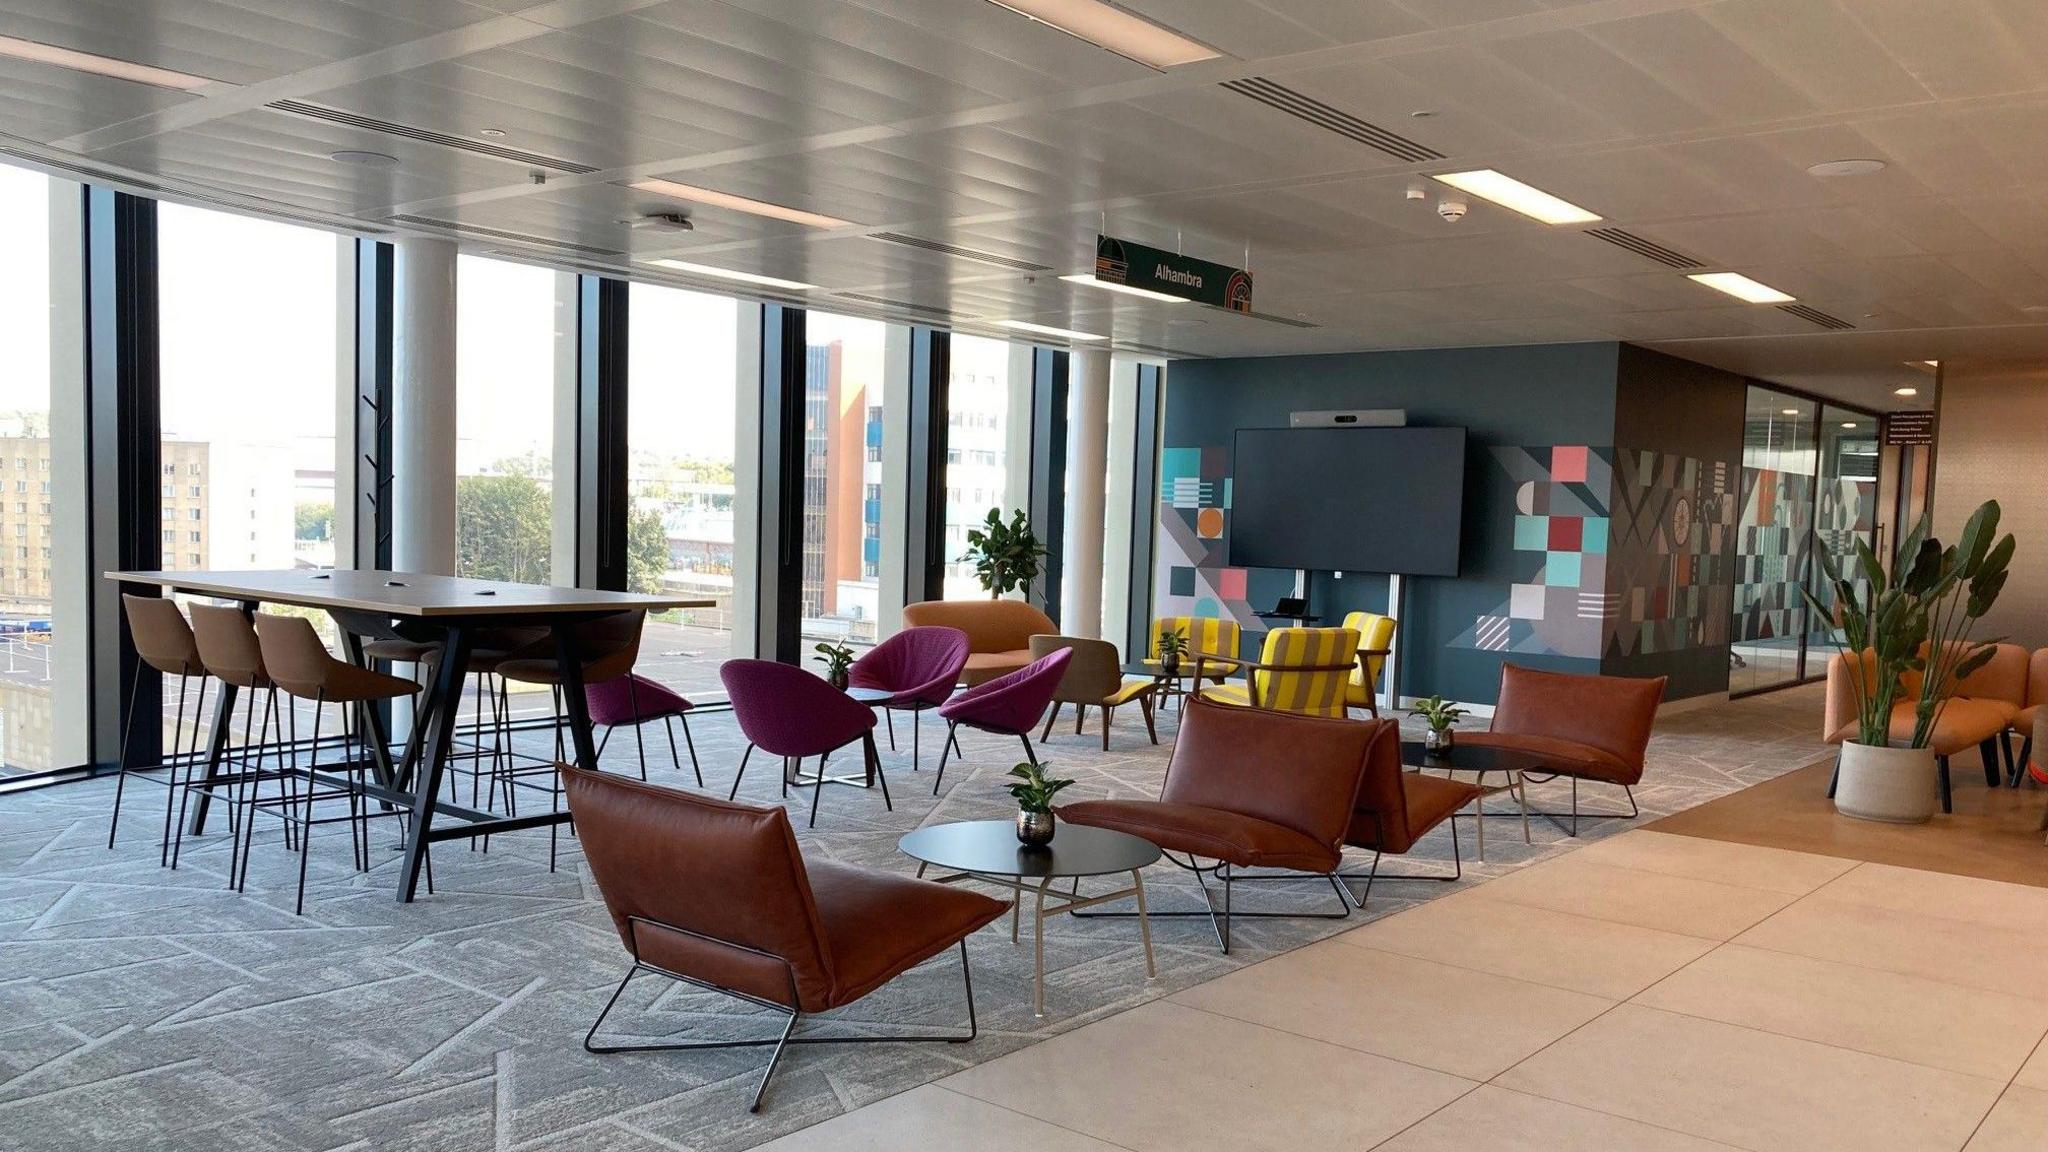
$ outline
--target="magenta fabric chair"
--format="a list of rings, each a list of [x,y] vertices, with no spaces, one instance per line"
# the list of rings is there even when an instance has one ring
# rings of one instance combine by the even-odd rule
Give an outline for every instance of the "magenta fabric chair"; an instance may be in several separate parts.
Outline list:
[[[877,721],[874,712],[819,677],[797,666],[755,659],[730,659],[720,666],[720,674],[740,728],[749,740],[728,798],[735,799],[748,760],[756,747],[783,759],[782,792],[786,797],[790,783],[814,787],[809,826],[815,826],[819,797],[826,782],[825,757],[857,740],[862,745],[867,778],[880,785],[887,810],[894,811],[872,731]],[[818,776],[808,781],[799,777],[803,758],[819,756]]]
[[[664,723],[674,766],[680,772],[680,758],[675,740],[674,721],[681,718],[698,788],[705,786],[687,721],[687,713],[696,706],[692,702],[657,682],[634,672],[624,676],[585,686],[586,701],[592,723],[607,729],[597,749],[600,758],[613,731],[619,727],[631,727],[634,732],[641,781],[648,778],[642,726],[659,719]]]
[[[923,626],[902,629],[855,661],[849,671],[849,686],[894,693],[888,700],[872,702],[871,707],[882,707],[892,751],[896,750],[892,712],[905,710],[913,715],[913,771],[920,767],[919,743],[922,711],[944,703],[958,684],[970,652],[970,639],[964,631],[947,626]]]
[[[960,725],[992,733],[1017,736],[1023,743],[1029,761],[1038,762],[1028,733],[1036,728],[1059,685],[1074,650],[1063,647],[1015,671],[958,692],[937,709],[949,725],[933,793],[938,794],[948,751],[959,751],[955,734]]]

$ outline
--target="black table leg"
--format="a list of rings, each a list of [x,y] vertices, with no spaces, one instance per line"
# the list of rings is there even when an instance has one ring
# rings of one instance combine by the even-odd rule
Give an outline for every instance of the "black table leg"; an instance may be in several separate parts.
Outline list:
[[[393,787],[398,775],[389,754],[389,739],[380,708],[372,704],[361,709],[368,735],[373,773],[377,782],[386,787]],[[372,667],[365,654],[362,637],[345,626],[345,622],[336,619],[346,657],[355,665],[367,669]]]
[[[206,786],[199,789],[189,819],[189,834],[195,836],[203,834],[212,796],[211,786],[220,775],[230,737],[232,710],[238,694],[238,687],[223,681],[217,701],[217,708],[210,739],[204,778]],[[243,602],[240,606],[245,616],[252,617],[256,609],[255,602]]]
[[[589,771],[598,771],[598,763],[583,679],[580,646],[577,635],[578,625],[573,621],[553,625],[558,665],[562,681],[563,703],[570,723],[577,766]]]
[[[454,702],[465,681],[472,640],[466,624],[459,622],[449,625],[431,686],[431,734],[423,740],[417,730],[408,749],[410,772],[413,800],[397,897],[400,904],[413,901],[429,843],[438,794],[459,712]]]

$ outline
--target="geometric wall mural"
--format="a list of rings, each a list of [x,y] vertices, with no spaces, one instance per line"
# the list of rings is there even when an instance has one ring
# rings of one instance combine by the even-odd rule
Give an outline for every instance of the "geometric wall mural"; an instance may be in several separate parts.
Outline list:
[[[1166,447],[1161,455],[1158,549],[1155,572],[1155,616],[1179,615],[1231,619],[1247,630],[1264,627],[1255,614],[1259,606],[1270,607],[1280,597],[1293,593],[1293,572],[1229,567],[1225,539],[1230,507],[1229,448],[1224,446]]]
[[[1515,510],[1512,535],[1515,574],[1504,601],[1451,641],[1452,646],[1500,652],[1541,654],[1599,659],[1605,634],[1604,623],[1617,600],[1608,590],[1607,556],[1611,537],[1609,496],[1612,486],[1611,449],[1585,445],[1492,448],[1489,456],[1513,487]]]
[[[1607,620],[1606,656],[1630,656],[1726,645],[1730,640],[1730,588],[1735,570],[1736,494],[1729,464],[1658,452],[1630,450],[1617,454],[1609,552],[1609,581],[1620,593]]]
[[[1734,590],[1734,640],[1757,641],[1796,636],[1804,627],[1803,599],[1798,591],[1811,543],[1812,474],[1764,468],[1741,468],[1742,491]]]

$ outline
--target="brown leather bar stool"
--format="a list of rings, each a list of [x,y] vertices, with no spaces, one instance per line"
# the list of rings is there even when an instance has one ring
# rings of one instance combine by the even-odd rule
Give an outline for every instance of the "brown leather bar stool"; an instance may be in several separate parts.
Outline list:
[[[419,690],[415,682],[358,666],[332,656],[309,622],[303,618],[259,613],[253,618],[263,663],[274,685],[288,696],[313,702],[314,718],[308,762],[302,772],[304,793],[278,802],[254,801],[245,826],[239,887],[243,886],[253,845],[254,812],[273,806],[288,828],[296,823],[299,831],[300,855],[295,913],[302,913],[306,873],[313,827],[333,823],[348,823],[358,871],[369,870],[368,820],[372,815],[407,816],[407,811],[396,807],[373,813],[363,786],[370,765],[359,746],[366,704],[410,696]],[[341,774],[320,773],[320,725],[325,704],[342,704],[342,761],[328,766]],[[345,798],[348,804],[347,816],[317,817],[318,802]],[[293,770],[297,772],[296,708],[290,720]],[[432,892],[431,865],[427,882]]]
[[[496,666],[502,680],[550,686],[554,707],[554,759],[523,768],[512,767],[502,776],[509,813],[516,815],[516,787],[541,787],[549,793],[552,811],[559,811],[562,786],[555,765],[571,758],[565,752],[562,724],[564,720],[563,670],[555,654],[555,640],[551,634],[510,654]],[[642,609],[608,615],[576,625],[582,677],[585,686],[607,682],[630,674],[637,660],[646,613]],[[550,871],[555,870],[560,826],[550,825]],[[545,784],[520,784],[521,777],[544,776]]]
[[[281,798],[295,785],[295,778],[284,770],[283,749],[270,741],[274,730],[280,742],[283,736],[283,720],[276,708],[275,688],[265,669],[257,637],[244,608],[196,603],[191,606],[192,627],[201,660],[211,676],[243,693],[246,707],[235,771],[193,783],[185,791],[186,802],[195,789],[227,804],[231,839],[229,881],[233,886],[240,848],[239,821],[244,817],[250,800],[265,781],[275,781]],[[184,832],[184,804],[182,800],[171,860],[175,867]],[[277,767],[265,770],[264,763],[269,754],[277,756]],[[260,726],[256,721],[259,693],[262,698]]]
[[[187,688],[193,678],[199,679],[199,697],[193,713],[196,718],[203,716],[208,680],[192,630],[172,599],[124,594],[122,599],[132,639],[139,658],[131,685],[128,714],[124,722],[123,741],[108,842],[109,850],[114,846],[125,783],[130,775],[163,767],[167,776],[158,782],[167,786],[163,840],[160,849],[160,864],[170,861],[174,799],[180,783],[178,769],[197,762],[204,722],[195,723],[190,751],[182,749]],[[135,720],[145,703],[140,697],[141,674],[145,665],[161,674],[178,677],[178,710],[169,753],[155,765],[131,766],[128,760]],[[161,700],[151,700],[149,712],[161,713]]]

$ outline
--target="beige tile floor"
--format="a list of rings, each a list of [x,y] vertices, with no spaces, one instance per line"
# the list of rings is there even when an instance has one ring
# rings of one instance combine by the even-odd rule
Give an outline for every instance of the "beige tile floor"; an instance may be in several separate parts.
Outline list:
[[[1149,1150],[1378,1148],[1387,1152],[1533,1152],[1537,1150],[1999,1152],[2048,1149],[2048,984],[2039,965],[2048,937],[2048,890],[1639,830],[1302,948],[826,1122],[766,1146],[779,1152],[814,1149]]]

